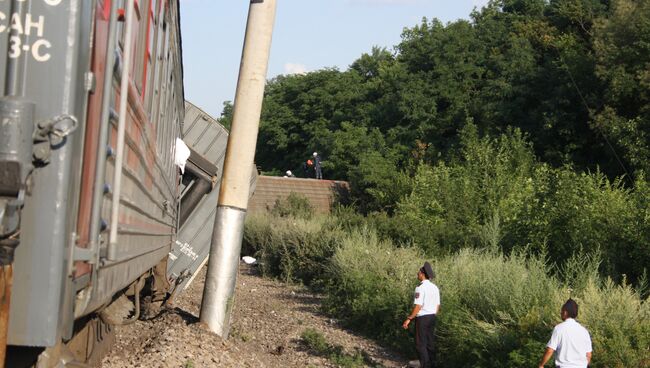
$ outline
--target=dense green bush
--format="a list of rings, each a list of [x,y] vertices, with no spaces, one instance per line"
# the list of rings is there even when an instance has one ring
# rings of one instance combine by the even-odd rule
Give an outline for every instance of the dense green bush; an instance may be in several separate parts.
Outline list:
[[[441,353],[450,366],[501,367],[513,367],[531,366],[538,360],[550,335],[550,329],[558,314],[559,308],[563,301],[562,290],[558,281],[548,276],[546,266],[539,257],[527,258],[521,255],[503,256],[497,252],[476,251],[467,249],[453,256],[444,258],[435,263],[439,277],[438,282],[443,294],[443,303],[438,332]]]
[[[610,280],[601,281],[598,276],[598,259],[593,256],[575,254],[560,268],[552,272],[545,262],[545,254],[529,256],[517,251],[505,257],[498,248],[487,250],[466,249],[450,255],[428,258],[433,262],[442,296],[442,306],[437,331],[440,363],[448,367],[515,367],[532,366],[539,360],[554,325],[559,322],[559,308],[570,295],[581,305],[579,319],[590,331],[594,346],[593,367],[647,367],[650,361],[650,300],[641,297],[642,291],[625,284],[617,284]],[[389,240],[380,238],[373,228],[364,227],[352,213],[344,210],[337,213],[347,216],[345,220],[319,217],[309,221],[290,218],[252,217],[247,221],[245,240],[256,249],[266,275],[319,286],[326,294],[325,310],[339,318],[350,327],[412,356],[414,352],[412,338],[400,325],[411,306],[413,288],[417,285],[416,272],[425,258],[418,248],[405,246],[397,247]]]
[[[473,124],[468,124],[461,133],[462,140],[459,156],[446,162],[442,161],[434,166],[421,164],[412,179],[410,193],[399,202],[395,220],[409,224],[406,228],[411,229],[412,239],[421,248],[432,254],[444,253],[449,254],[465,246],[482,247],[494,243],[494,238],[500,238],[503,225],[493,229],[495,223],[504,224],[515,220],[522,207],[532,195],[532,182],[531,178],[535,162],[532,150],[520,132],[515,130],[496,139],[489,137],[479,138],[476,128]]]
[[[602,260],[601,273],[619,281],[625,273],[630,281],[636,284],[650,263],[650,190],[644,175],[639,175],[633,189],[625,187],[622,179],[610,180],[599,171],[592,173],[578,173],[567,167],[555,169],[535,161],[531,148],[522,134],[515,130],[496,138],[487,137],[479,138],[474,125],[468,124],[462,133],[460,154],[456,157],[433,165],[420,164],[410,181],[410,192],[398,202],[395,214],[386,221],[372,221],[383,216],[369,216],[370,221],[381,233],[400,243],[413,243],[430,254],[451,254],[463,248],[492,249],[499,247],[506,253],[524,251],[538,255],[546,253],[549,259],[560,266],[577,253],[592,255]]]
[[[327,275],[328,280],[327,289],[328,297],[325,304],[326,310],[340,317],[351,327],[401,350],[405,350],[410,346],[408,336],[399,326],[405,317],[412,299],[413,289],[417,284],[416,274],[423,261],[419,251],[414,248],[395,248],[390,242],[379,240],[375,232],[366,228],[352,231],[342,239],[341,246],[337,248],[331,260]]]
[[[533,181],[533,195],[520,212],[516,221],[510,222],[504,230],[504,245],[510,248],[523,243],[534,249],[548,251],[549,258],[560,264],[567,260],[575,253],[584,253],[596,255],[602,262],[601,272],[620,281],[623,273],[628,276],[628,280],[637,283],[650,264],[650,196],[642,179],[633,190],[625,188],[620,180],[610,181],[600,172],[590,173],[576,173],[567,169],[553,169],[543,166],[536,171]]]
[[[617,368],[640,367],[650,367],[650,299],[643,300],[638,292],[628,285],[622,286],[614,284],[611,280],[607,280],[601,284],[592,279],[584,290],[578,292],[577,300],[580,304],[580,312],[579,319],[590,331],[594,348],[594,360],[593,367],[613,367]]]
[[[319,217],[309,220],[291,217],[284,218],[271,216],[252,216],[247,219],[243,242],[243,247],[253,252],[260,261],[263,274],[267,276],[277,277],[285,281],[298,281],[309,285],[323,275],[329,259],[343,236],[342,232],[334,226],[326,226],[327,219]]]
[[[270,212],[273,215],[281,217],[292,217],[304,219],[310,219],[314,213],[314,208],[308,198],[303,195],[292,192],[285,198],[277,198]]]

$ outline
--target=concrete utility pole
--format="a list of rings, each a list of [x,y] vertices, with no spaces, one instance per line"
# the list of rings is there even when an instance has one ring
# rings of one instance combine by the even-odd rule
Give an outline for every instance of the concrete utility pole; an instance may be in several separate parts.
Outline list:
[[[276,5],[276,0],[251,0],[234,107],[232,124],[227,147],[223,171],[222,181],[216,214],[200,316],[200,321],[206,324],[210,330],[225,338],[229,337],[230,317],[233,302],[245,219],[248,203],[251,175],[250,169],[253,164],[272,36]]]

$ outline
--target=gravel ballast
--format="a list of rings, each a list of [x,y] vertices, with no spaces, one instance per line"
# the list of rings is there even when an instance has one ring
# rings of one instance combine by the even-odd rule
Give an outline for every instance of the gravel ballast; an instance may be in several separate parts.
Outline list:
[[[342,346],[345,353],[363,352],[367,366],[380,367],[405,367],[408,361],[367,339],[341,327],[337,321],[321,313],[319,309],[322,297],[301,286],[290,285],[260,277],[253,266],[242,264],[238,281],[230,336],[227,341],[208,331],[198,322],[205,272],[205,267],[186,291],[177,298],[173,305],[152,320],[138,321],[130,325],[118,326],[116,342],[110,354],[103,359],[101,367],[106,368],[141,367],[180,367],[184,368],[219,367],[337,367],[328,357],[320,355],[306,347],[300,336],[307,329],[315,330],[322,334],[329,343]]]

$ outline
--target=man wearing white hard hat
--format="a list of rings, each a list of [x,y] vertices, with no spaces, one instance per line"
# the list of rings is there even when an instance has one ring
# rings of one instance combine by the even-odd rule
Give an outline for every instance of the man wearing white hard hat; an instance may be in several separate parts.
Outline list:
[[[320,157],[317,152],[315,152],[313,153],[314,161],[314,167],[315,171],[316,179],[322,179],[322,174],[321,161]]]

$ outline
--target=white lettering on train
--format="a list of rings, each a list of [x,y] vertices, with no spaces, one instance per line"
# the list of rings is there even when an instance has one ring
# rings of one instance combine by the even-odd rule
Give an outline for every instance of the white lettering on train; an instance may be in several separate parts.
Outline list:
[[[191,245],[187,243],[182,243],[177,240],[175,244],[180,245],[180,251],[188,257],[194,261],[199,258],[197,253],[196,253]]]
[[[8,49],[8,56],[11,58],[20,58],[24,53],[32,56],[32,58],[38,62],[45,62],[51,59],[51,54],[46,51],[52,48],[52,43],[48,40],[43,38],[45,33],[46,21],[45,17],[42,15],[35,16],[30,13],[25,14],[24,20],[19,13],[13,13],[10,17],[6,14],[0,11],[0,33],[10,33]],[[30,45],[24,42],[24,36],[35,36],[39,38]],[[47,5],[56,6],[60,4],[62,0],[44,0]]]
[[[52,45],[51,44],[48,40],[44,39],[40,39],[35,42],[32,45],[31,49],[32,55],[35,60],[39,62],[44,62],[48,61],[51,57],[52,56],[48,53],[41,53],[40,51],[41,47],[46,47],[44,48],[50,49]]]
[[[22,24],[19,13],[14,13],[13,15],[12,13],[10,24],[11,24],[10,29],[15,31],[18,34],[24,34],[24,30],[22,26]]]
[[[18,13],[11,14],[9,30],[14,31],[15,34],[19,34],[32,35],[32,29],[36,29],[36,35],[39,37],[43,37],[44,33],[45,21],[45,17],[42,15],[38,16],[37,21],[34,21],[34,19],[30,13],[26,13],[24,23],[23,21]],[[7,31],[7,25],[3,23],[0,23],[0,33]],[[4,21],[8,18],[4,13],[0,12],[0,22]]]
[[[31,14],[28,13],[26,16],[25,23],[25,34],[29,36],[30,34],[31,36],[31,30],[32,28],[36,28],[38,37],[43,37],[44,23],[44,16],[40,15],[39,17],[38,15],[38,22],[34,22],[33,23]]]

